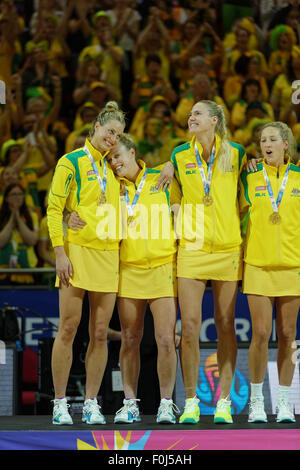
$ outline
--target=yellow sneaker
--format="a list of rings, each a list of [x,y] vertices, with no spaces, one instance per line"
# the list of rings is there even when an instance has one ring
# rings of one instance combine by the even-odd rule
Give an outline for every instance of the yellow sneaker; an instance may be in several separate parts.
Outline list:
[[[185,401],[185,406],[183,414],[180,416],[179,421],[180,424],[194,424],[198,423],[200,418],[199,399],[195,396],[194,398],[190,398]]]
[[[214,423],[219,424],[226,423],[228,424],[233,422],[231,414],[231,401],[226,399],[220,399],[217,403],[214,418]]]

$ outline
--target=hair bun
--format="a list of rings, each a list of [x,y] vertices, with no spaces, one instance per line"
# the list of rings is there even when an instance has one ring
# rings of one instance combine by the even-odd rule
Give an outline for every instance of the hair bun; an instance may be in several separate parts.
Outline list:
[[[114,111],[118,111],[119,109],[118,103],[115,101],[108,101],[105,106],[105,111],[108,112]]]

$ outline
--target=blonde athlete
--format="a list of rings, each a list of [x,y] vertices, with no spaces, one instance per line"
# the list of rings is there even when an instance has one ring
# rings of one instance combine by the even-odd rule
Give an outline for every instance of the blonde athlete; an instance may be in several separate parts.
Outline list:
[[[65,395],[72,359],[72,345],[81,317],[83,299],[85,291],[89,291],[90,313],[90,321],[89,325],[90,341],[86,356],[86,398],[83,408],[82,420],[88,424],[105,424],[105,419],[101,412],[96,399],[107,361],[107,329],[113,310],[118,289],[119,253],[119,239],[117,230],[106,233],[105,211],[107,206],[117,222],[119,217],[119,198],[120,186],[107,162],[107,154],[117,144],[125,126],[124,116],[115,102],[109,102],[100,113],[93,124],[90,138],[86,140],[84,147],[65,155],[58,161],[49,196],[49,203],[47,212],[49,231],[56,258],[57,284],[59,291],[60,322],[52,353],[52,370],[55,393],[53,416],[53,424],[72,424]],[[65,240],[63,234],[63,213],[65,209],[70,212],[75,210],[89,223],[79,232],[67,229]]]
[[[165,192],[156,190],[156,184],[161,171],[154,169],[148,169],[143,161],[136,159],[135,144],[130,136],[122,135],[119,144],[107,158],[121,185],[121,194],[120,201],[125,223],[123,237],[120,249],[120,279],[118,295],[118,306],[122,335],[120,359],[125,398],[122,407],[115,415],[114,423],[131,423],[140,420],[140,416],[137,397],[137,390],[140,365],[140,344],[143,334],[144,316],[148,300],[153,315],[155,334],[158,351],[157,367],[160,386],[161,400],[157,416],[157,423],[177,423],[174,412],[179,411],[172,400],[177,368],[177,358],[175,346],[175,329],[177,309],[177,291],[176,268],[177,240],[174,232],[171,206],[180,204],[181,194],[178,183],[174,180],[169,190]],[[69,224],[78,223],[77,214],[71,214]]]
[[[241,176],[242,185],[241,198],[241,211],[246,213],[247,225],[244,255],[243,291],[247,294],[252,322],[252,336],[249,352],[249,365],[251,388],[249,422],[267,422],[262,390],[268,359],[268,344],[272,328],[272,318],[273,306],[276,305],[276,329],[278,340],[278,367],[279,383],[277,409],[277,422],[294,422],[295,418],[289,398],[289,393],[295,366],[293,359],[296,325],[300,303],[300,168],[293,163],[295,144],[292,132],[285,123],[274,122],[264,126],[261,133],[260,145],[263,161],[257,165],[257,171],[244,171]]]
[[[180,418],[179,423],[198,423],[200,414],[199,401],[196,395],[200,357],[199,343],[202,315],[201,307],[207,280],[211,280],[214,297],[214,315],[218,338],[218,349],[217,353],[220,378],[221,393],[216,408],[214,419],[215,423],[232,423],[230,391],[236,364],[237,346],[234,324],[235,303],[238,290],[238,282],[242,277],[242,245],[238,201],[238,182],[241,169],[246,160],[245,151],[240,145],[230,142],[226,138],[226,121],[222,107],[211,101],[200,101],[193,106],[188,121],[189,132],[194,136],[191,141],[174,149],[169,165],[173,166],[183,194],[181,205],[181,211],[183,220],[177,261],[178,295],[181,313],[182,331],[180,349],[181,366],[186,394],[186,399],[184,411]],[[161,179],[162,185],[166,188],[172,174],[164,169]],[[185,223],[190,210],[194,211],[192,227]]]

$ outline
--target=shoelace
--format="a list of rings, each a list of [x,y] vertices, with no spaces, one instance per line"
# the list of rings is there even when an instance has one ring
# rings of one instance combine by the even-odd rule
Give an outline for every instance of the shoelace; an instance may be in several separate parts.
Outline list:
[[[127,411],[131,409],[134,405],[137,409],[137,403],[135,402],[139,402],[141,400],[139,399],[129,399],[131,400],[126,400],[124,404],[116,413],[116,415],[122,413],[123,411]],[[133,401],[134,403],[132,403]],[[136,410],[135,411],[136,413]]]
[[[288,400],[284,398],[280,398],[279,400],[278,398],[278,403],[276,408],[277,412],[278,413],[280,409],[285,408],[285,412],[286,410],[289,414],[293,415],[293,408],[289,401]]]
[[[250,414],[255,411],[258,412],[264,412],[264,400],[261,398],[253,398],[249,403]]]
[[[168,401],[164,401],[164,402],[160,404],[158,413],[163,413],[166,411],[170,411],[170,408],[174,413],[179,414],[180,414],[180,410],[177,406],[173,401],[169,403]]]
[[[229,401],[222,399],[224,400],[220,400],[217,404],[217,410],[222,411],[226,410],[228,406],[232,405],[231,404],[231,401]]]
[[[195,399],[193,399],[187,402],[186,403],[184,412],[187,413],[191,412],[191,410],[192,412],[196,404],[198,407],[198,404]]]
[[[66,403],[67,402],[61,401],[55,402],[55,400],[51,400],[54,404],[54,406],[55,412],[58,408],[60,411],[61,412],[65,412],[70,408],[70,404]]]
[[[84,407],[88,409],[88,410],[93,412],[100,413],[101,406],[99,405],[97,401],[88,400],[87,403],[84,404]]]

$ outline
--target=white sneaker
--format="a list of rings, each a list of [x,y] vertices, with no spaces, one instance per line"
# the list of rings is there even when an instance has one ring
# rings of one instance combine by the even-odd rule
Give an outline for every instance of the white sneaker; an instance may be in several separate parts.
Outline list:
[[[123,407],[117,411],[114,419],[114,423],[127,423],[140,422],[141,420],[139,410],[139,408],[136,402],[141,400],[137,399],[124,399],[123,402]]]
[[[72,417],[70,415],[68,409],[70,406],[67,402],[67,398],[63,398],[61,399],[54,399],[53,402],[54,403],[53,412],[52,424],[57,425],[72,425],[73,423]]]
[[[86,423],[87,424],[106,424],[106,420],[100,410],[101,408],[99,404],[98,403],[96,398],[92,399],[86,399],[83,405],[82,416],[82,421]]]
[[[176,420],[175,413],[180,413],[180,411],[178,407],[174,404],[173,400],[169,399],[162,399],[158,410],[156,422],[158,423],[171,424],[175,424]]]
[[[277,408],[276,407],[277,414],[276,421],[279,422],[295,422],[295,417],[294,412],[292,406],[287,398],[280,398],[278,399]]]
[[[267,416],[264,409],[264,398],[262,397],[251,398],[249,405],[249,413],[248,422],[251,423],[266,423],[267,421]]]

